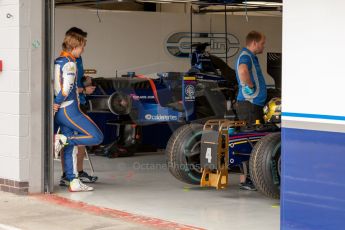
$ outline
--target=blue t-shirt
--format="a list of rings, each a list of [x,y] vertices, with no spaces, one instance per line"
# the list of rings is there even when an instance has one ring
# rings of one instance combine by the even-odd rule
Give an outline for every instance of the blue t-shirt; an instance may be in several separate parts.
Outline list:
[[[241,51],[236,63],[236,75],[238,83],[239,91],[238,89],[237,101],[248,101],[255,105],[264,106],[266,101],[267,96],[267,92],[265,80],[263,75],[261,69],[257,56],[252,53],[251,51],[244,47]],[[240,63],[247,65],[250,75],[251,80],[254,85],[254,93],[249,95],[244,91],[245,84],[240,82],[238,71]]]
[[[77,86],[78,88],[82,88],[84,87],[83,80],[84,73],[83,62],[81,57],[80,57],[76,59],[77,73]],[[86,104],[86,98],[84,94],[85,93],[79,93],[79,96],[80,104]]]

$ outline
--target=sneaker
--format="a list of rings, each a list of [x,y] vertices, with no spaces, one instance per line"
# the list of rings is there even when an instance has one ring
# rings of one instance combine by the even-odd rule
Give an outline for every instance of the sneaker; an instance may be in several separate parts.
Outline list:
[[[254,185],[252,181],[250,179],[246,179],[246,181],[242,183],[239,184],[240,189],[244,190],[255,191],[257,190]]]
[[[57,134],[55,135],[54,152],[54,156],[57,160],[60,156],[60,152],[62,148],[66,145],[67,145],[67,137],[61,134]]]
[[[84,171],[80,172],[78,174],[79,179],[84,183],[93,183],[97,181],[98,179],[98,177],[96,176],[91,176],[87,173]]]
[[[70,181],[65,177],[67,176],[62,175],[60,179],[60,181],[59,185],[62,186],[68,187],[70,183]]]
[[[92,191],[95,189],[92,187],[88,186],[84,184],[77,178],[76,178],[72,180],[69,185],[69,191],[72,192],[83,192]]]

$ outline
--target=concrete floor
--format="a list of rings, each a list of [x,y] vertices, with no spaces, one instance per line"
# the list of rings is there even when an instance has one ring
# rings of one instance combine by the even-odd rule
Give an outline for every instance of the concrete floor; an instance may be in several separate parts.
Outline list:
[[[257,192],[239,190],[237,185],[239,182],[238,175],[230,175],[230,184],[228,188],[220,191],[186,184],[179,181],[171,175],[166,167],[163,153],[139,153],[132,157],[111,159],[104,157],[92,156],[92,161],[99,180],[94,186],[96,191],[87,193],[69,193],[66,188],[58,186],[58,182],[61,172],[59,162],[55,162],[55,191],[57,195],[77,201],[85,202],[89,204],[114,209],[145,216],[152,217],[207,229],[227,229],[236,230],[240,229],[273,230],[280,229],[280,214],[279,201],[267,198]],[[88,161],[84,161],[85,168],[89,173]]]
[[[130,223],[120,219],[105,217],[84,212],[43,201],[36,197],[30,196],[20,196],[9,193],[0,192],[0,230],[59,230],[63,229],[84,230],[127,230],[150,229],[150,228],[134,223]]]

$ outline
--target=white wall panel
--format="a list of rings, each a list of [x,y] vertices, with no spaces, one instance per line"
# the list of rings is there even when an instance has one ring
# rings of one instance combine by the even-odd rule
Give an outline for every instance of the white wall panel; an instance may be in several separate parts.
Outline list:
[[[0,27],[14,27],[19,26],[19,9],[17,5],[4,5],[2,6],[0,2]]]
[[[0,92],[29,92],[29,75],[28,71],[5,71],[0,73]]]
[[[20,139],[19,137],[3,135],[0,135],[0,136],[3,141],[0,150],[0,156],[8,157],[19,158],[19,143]]]
[[[0,113],[2,114],[15,115],[19,115],[19,93],[0,92]],[[11,124],[7,124],[7,126],[9,125]]]
[[[3,71],[11,71],[28,70],[28,53],[27,49],[0,49],[0,58],[3,62]],[[1,71],[0,73],[0,77],[2,75]]]
[[[21,181],[28,181],[29,175],[29,164],[28,159],[30,147],[29,125],[31,98],[29,83],[29,72],[30,66],[29,57],[30,41],[29,14],[29,8],[31,1],[25,0],[0,0],[0,58],[3,62],[3,70],[0,74],[0,143],[1,147],[0,154],[0,178]]]
[[[30,113],[30,94],[28,93],[20,93],[4,92],[0,92],[0,113],[2,114],[17,115],[29,115]]]
[[[344,58],[345,48],[343,44],[345,36],[345,28],[343,24],[345,20],[345,14],[342,12],[345,6],[345,2],[341,0],[328,1],[316,0],[306,0],[302,1],[294,0],[284,1],[284,12],[294,12],[284,14],[283,21],[284,26],[283,37],[283,111],[288,112],[330,115],[345,116],[345,107],[343,106],[345,77],[344,79]],[[308,8],[308,12],[304,10]]]
[[[0,114],[0,127],[1,127],[0,131],[0,135],[4,135],[20,137],[24,137],[28,136],[29,127],[28,124],[28,116],[20,115],[19,115]]]
[[[188,14],[155,13],[139,12],[100,12],[101,22],[99,22],[95,11],[81,10],[56,9],[56,20],[55,57],[59,54],[63,37],[66,30],[73,26],[80,27],[88,32],[88,40],[85,52],[83,55],[84,64],[85,68],[94,68],[98,70],[98,76],[107,77],[114,77],[117,69],[119,74],[129,71],[135,71],[139,73],[148,73],[164,71],[187,71],[190,67],[189,58],[177,58],[169,54],[165,47],[165,42],[171,34],[178,32],[190,32],[190,21]],[[249,22],[246,21],[244,16],[229,17],[228,22],[228,32],[236,35],[240,40],[242,47],[244,42],[245,37],[250,30],[257,30],[261,31],[267,35],[267,52],[281,52],[282,20],[277,17],[249,17]],[[195,15],[193,18],[193,32],[203,32],[224,33],[224,17],[221,15]],[[264,73],[266,72],[266,52],[259,57]],[[235,57],[229,59],[229,64],[233,67]],[[273,82],[271,78],[267,76],[267,83],[272,84]]]
[[[0,156],[10,157],[15,158],[24,158],[28,156],[29,146],[29,138],[27,137],[19,137],[2,135],[0,136],[3,141],[3,142],[0,149]]]
[[[2,178],[7,179],[18,181],[28,181],[29,169],[29,162],[28,158],[20,158],[22,159],[14,158],[10,157],[0,156],[0,174]]]
[[[17,5],[18,5],[20,0],[0,0],[0,6]]]
[[[0,35],[1,33],[0,40],[0,49],[19,49],[19,27],[0,27]]]
[[[1,178],[7,179],[14,180],[18,181],[20,177],[19,160],[18,158],[7,157],[3,156],[0,155],[0,174]]]

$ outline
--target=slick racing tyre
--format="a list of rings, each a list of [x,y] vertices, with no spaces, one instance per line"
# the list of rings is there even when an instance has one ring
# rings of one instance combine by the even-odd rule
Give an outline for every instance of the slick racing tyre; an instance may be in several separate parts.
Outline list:
[[[269,134],[261,139],[254,147],[251,154],[249,164],[249,169],[251,178],[257,190],[266,196],[271,198],[278,199],[280,198],[280,189],[281,167],[281,132]]]
[[[203,125],[199,124],[189,124],[181,127],[176,130],[170,138],[167,145],[165,152],[167,162],[170,173],[179,180],[191,184],[200,184],[201,176],[202,175],[200,165],[200,148]]]

